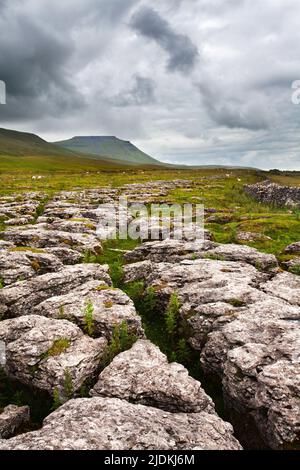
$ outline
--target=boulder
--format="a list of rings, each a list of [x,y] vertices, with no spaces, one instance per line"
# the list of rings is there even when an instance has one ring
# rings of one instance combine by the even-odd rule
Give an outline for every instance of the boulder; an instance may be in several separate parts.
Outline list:
[[[45,247],[44,249],[46,253],[52,254],[59,258],[63,264],[69,265],[76,264],[82,262],[84,257],[84,253],[81,253],[73,249],[60,246],[56,247]]]
[[[236,236],[236,239],[240,242],[245,243],[259,241],[268,241],[272,240],[271,237],[267,236],[262,233],[256,232],[251,232],[239,231]]]
[[[5,286],[18,281],[19,280],[25,280],[43,274],[50,272],[55,272],[63,269],[63,265],[59,259],[52,254],[42,253],[44,252],[38,253],[30,251],[12,251],[0,250],[0,277],[3,281]]]
[[[200,256],[205,252],[213,248],[217,245],[209,240],[201,241],[201,240],[190,242],[182,240],[167,239],[162,241],[157,241],[144,243],[136,248],[132,251],[125,254],[125,258],[128,263],[149,260],[155,262],[163,262],[176,263],[184,259],[193,259]]]
[[[192,242],[181,240],[172,240],[168,239],[161,242],[152,242],[144,243],[125,255],[126,262],[134,262],[146,260],[150,260],[156,262],[163,262],[176,263],[185,259],[207,258],[231,261],[238,261],[247,263],[255,266],[263,271],[272,271],[278,267],[277,259],[274,255],[262,253],[255,249],[244,245],[228,244],[229,245],[215,243],[207,239],[203,241],[199,240]]]
[[[52,247],[56,247],[60,246],[64,247],[71,248],[82,253],[85,252],[89,252],[93,254],[99,254],[103,250],[100,242],[95,235],[87,233],[74,233],[56,230],[47,230],[43,224],[39,224],[26,229],[15,228],[0,233],[0,235],[3,239],[12,243],[17,246],[22,246],[38,248]]]
[[[232,427],[213,414],[204,412],[187,414],[183,413],[171,413],[158,409],[137,404],[132,404],[120,399],[95,397],[70,400],[44,420],[43,427],[37,431],[21,435],[6,441],[0,440],[0,450],[148,450],[238,450],[242,447],[233,436]]]
[[[271,271],[278,268],[278,263],[275,255],[262,253],[255,249],[248,246],[243,245],[229,244],[220,244],[212,249],[207,251],[204,256],[222,260],[231,261],[244,262],[250,264],[254,266],[258,269],[262,271]]]
[[[55,320],[35,315],[31,315],[0,322],[0,340],[4,341],[6,348],[6,361],[4,369],[8,376],[28,386],[47,392],[52,396],[56,389],[61,397],[68,398],[70,394],[79,390],[86,380],[92,378],[99,368],[100,362],[104,355],[107,344],[105,338],[93,339],[85,335],[77,326],[66,320]]]
[[[48,273],[25,281],[21,281],[4,288],[0,290],[0,313],[6,317],[14,317],[32,313],[34,309],[37,305],[50,297],[67,293],[87,282],[92,280],[101,281],[107,285],[111,285],[111,281],[108,272],[109,268],[107,265],[103,266],[95,264],[81,264],[83,265],[68,266],[55,273]]]
[[[86,315],[90,315],[90,334],[95,337],[104,337],[111,341],[115,326],[125,322],[128,328],[128,334],[138,337],[144,337],[144,332],[142,327],[141,320],[135,309],[133,302],[124,292],[94,280],[86,283],[66,294],[50,297],[36,306],[32,311],[33,314],[42,315],[51,318],[65,318],[79,325],[85,331],[87,331]]]
[[[98,396],[124,399],[132,403],[138,403],[172,412],[195,413],[205,411],[214,413],[214,406],[212,401],[203,390],[200,383],[188,375],[188,371],[181,365],[176,363],[169,364],[166,356],[148,340],[138,340],[131,349],[116,356],[110,364],[100,375],[97,383],[90,392],[91,396]]]
[[[95,222],[89,219],[72,219],[66,220],[58,218],[47,224],[47,230],[53,230],[66,232],[77,233],[87,233],[92,234],[96,231],[96,226]]]
[[[291,272],[295,274],[300,274],[300,256],[295,256],[295,257],[287,261],[281,263]]]

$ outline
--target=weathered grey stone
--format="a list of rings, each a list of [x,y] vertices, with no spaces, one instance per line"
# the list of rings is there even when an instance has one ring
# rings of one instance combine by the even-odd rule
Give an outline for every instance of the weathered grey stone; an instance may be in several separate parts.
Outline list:
[[[59,259],[54,255],[43,253],[37,253],[26,250],[27,251],[8,251],[0,250],[0,277],[6,286],[20,280],[24,280],[49,272],[55,272],[62,269],[63,265]]]
[[[191,346],[200,351],[202,367],[208,374],[217,375],[223,380],[223,388],[228,401],[241,413],[253,417],[262,438],[271,448],[297,448],[299,440],[299,381],[293,374],[300,374],[299,336],[300,308],[299,293],[300,277],[289,273],[262,273],[249,264],[240,262],[206,259],[204,260],[186,260],[179,263],[157,263],[149,260],[125,266],[125,280],[129,281],[143,279],[147,288],[152,287],[156,296],[156,314],[165,312],[172,293],[177,293],[180,306],[179,314],[180,326]],[[272,374],[272,378],[265,379],[265,372]]]
[[[300,254],[300,242],[296,242],[292,244],[288,245],[284,251],[289,254]]]
[[[210,223],[225,224],[232,222],[234,220],[234,216],[233,214],[215,213],[217,214],[210,215],[210,216],[206,218],[206,223]]]
[[[300,316],[300,309],[274,297],[269,297],[267,301],[248,306],[246,310],[238,314],[233,321],[224,325],[210,334],[201,355],[202,366],[208,372],[212,372],[223,377],[223,387],[225,394],[229,399],[230,406],[253,417],[262,437],[269,446],[275,449],[286,448],[295,448],[299,447],[300,415],[299,395],[300,387],[300,330],[299,326]]]
[[[144,243],[125,255],[125,259],[129,262],[133,262],[146,260],[150,260],[156,262],[161,262],[176,263],[184,259],[207,258],[217,259],[229,261],[239,261],[254,265],[261,270],[269,271],[275,269],[278,265],[276,257],[274,255],[262,253],[255,249],[244,245],[229,244],[227,245],[214,243],[210,240],[189,242],[185,241],[173,240],[168,239],[161,242],[152,242]]]
[[[213,248],[218,245],[208,240],[188,242],[183,240],[166,239],[162,241],[150,242],[144,243],[125,255],[126,262],[135,262],[149,260],[156,262],[165,262],[176,263],[184,259],[190,259],[201,256],[205,252]]]
[[[53,230],[66,232],[77,233],[86,233],[93,234],[96,229],[96,224],[92,220],[88,219],[72,219],[68,220],[56,219],[47,225],[47,230]]]
[[[95,264],[81,264],[83,265],[68,266],[55,273],[49,273],[24,281],[18,282],[10,286],[0,289],[0,313],[6,317],[13,317],[33,313],[34,309],[37,305],[50,297],[70,292],[81,285],[91,280],[97,280],[102,281],[108,285],[112,285],[108,273],[109,267],[106,265],[102,266]]]
[[[272,182],[268,180],[263,182],[244,186],[245,191],[250,195],[261,202],[267,203],[280,206],[285,206],[297,208],[300,207],[300,188],[296,187],[288,186],[282,186]]]
[[[12,248],[14,248],[15,247],[13,243],[2,240],[0,240],[0,250],[6,250]]]
[[[84,254],[70,248],[66,248],[61,246],[57,247],[45,247],[44,249],[46,253],[52,254],[59,258],[63,264],[69,265],[70,264],[76,264],[82,262],[84,257]]]
[[[21,229],[11,229],[1,233],[0,234],[5,240],[13,243],[17,246],[28,246],[37,248],[54,247],[61,246],[71,248],[80,252],[88,251],[94,254],[99,254],[102,250],[101,244],[97,237],[88,233],[75,233],[45,229],[44,224],[39,224],[39,226],[30,226],[30,228],[19,230]]]
[[[50,318],[64,318],[74,322],[80,326],[85,332],[86,328],[86,313],[88,309],[91,313],[91,332],[94,337],[105,337],[110,341],[115,327],[125,321],[128,327],[128,334],[140,337],[144,337],[144,333],[141,322],[141,318],[137,314],[132,300],[121,290],[112,288],[104,284],[94,280],[82,285],[66,294],[51,297],[36,306],[32,311],[32,313],[49,317]]]
[[[13,438],[7,441],[0,441],[0,449],[5,450],[122,450],[236,450],[242,449],[232,434],[232,427],[213,414],[204,412],[188,414],[180,413],[170,413],[158,409],[130,403],[118,399],[94,397],[89,399],[76,399],[68,402],[45,419],[42,429]]]
[[[29,424],[30,418],[30,410],[28,406],[21,407],[14,405],[10,405],[5,407],[1,414],[0,411],[0,439],[6,439],[10,438],[14,436],[19,432],[23,430],[25,426]]]
[[[17,217],[9,219],[4,222],[6,226],[21,225],[25,225],[34,222],[34,217],[32,216],[25,216],[21,217]]]
[[[228,261],[235,261],[244,262],[252,265],[263,271],[270,271],[277,268],[278,264],[276,257],[274,255],[262,253],[255,249],[244,245],[228,244],[221,244],[205,253],[205,256]]]
[[[55,320],[35,315],[0,321],[0,339],[6,343],[6,362],[4,368],[8,376],[19,381],[24,384],[45,391],[52,395],[56,388],[62,398],[70,392],[70,386],[75,391],[79,389],[85,381],[96,373],[108,342],[104,338],[93,339],[83,334],[77,326],[66,320]]]
[[[236,239],[240,242],[246,242],[265,241],[272,240],[271,237],[270,237],[258,232],[251,232],[239,231],[238,233],[237,231]]]
[[[280,273],[271,280],[262,286],[264,291],[287,301],[291,304],[300,306],[300,277],[290,273],[284,272]]]
[[[148,340],[138,340],[131,349],[116,356],[110,365],[100,374],[98,382],[91,391],[91,396],[113,397],[158,408],[172,412],[180,412],[195,413],[203,411],[214,412],[214,406],[212,401],[204,392],[199,382],[189,376],[187,371],[182,365],[175,363],[169,364],[165,355]]]
[[[295,257],[287,261],[281,263],[291,272],[295,272],[293,273],[298,274],[300,273],[300,256],[295,256]]]

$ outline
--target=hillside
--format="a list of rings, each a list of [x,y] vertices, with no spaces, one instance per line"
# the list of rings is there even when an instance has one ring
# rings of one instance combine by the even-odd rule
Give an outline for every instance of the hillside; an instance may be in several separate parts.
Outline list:
[[[58,146],[73,152],[93,156],[93,158],[107,158],[115,160],[122,161],[123,163],[147,165],[160,165],[161,163],[140,150],[130,142],[119,139],[114,136],[77,136],[68,140],[56,142],[54,143]]]
[[[3,156],[23,157],[28,156],[38,156],[42,155],[49,156],[63,156],[68,157],[73,156],[73,152],[58,147],[52,144],[47,142],[38,136],[34,134],[5,129],[0,129],[0,155]]]

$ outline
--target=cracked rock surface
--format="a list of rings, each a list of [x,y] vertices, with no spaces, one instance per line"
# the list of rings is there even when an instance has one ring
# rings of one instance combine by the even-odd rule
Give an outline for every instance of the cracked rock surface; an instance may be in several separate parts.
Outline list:
[[[266,445],[274,449],[299,448],[300,414],[300,379],[300,300],[299,296],[300,282],[299,276],[276,269],[272,256],[261,254],[245,246],[236,248],[232,245],[222,245],[207,251],[211,255],[217,255],[217,260],[212,256],[205,259],[182,259],[181,245],[174,241],[148,243],[128,254],[126,259],[137,261],[125,266],[125,281],[130,282],[142,279],[145,283],[145,288],[155,292],[156,304],[154,315],[164,315],[172,295],[176,295],[180,304],[179,314],[179,327],[191,347],[199,352],[199,360],[207,376],[219,377],[228,406],[253,419],[262,439]],[[163,244],[169,252],[173,256],[164,255]],[[257,260],[260,266],[255,267]]]
[[[109,366],[100,374],[98,381],[90,393],[94,396],[113,397],[158,408],[172,412],[195,413],[205,411],[214,413],[213,401],[204,393],[200,383],[188,375],[188,371],[181,365],[177,363],[169,363],[165,355],[148,340],[138,340],[131,349],[116,356]]]
[[[0,197],[1,234],[0,241],[0,341],[5,343],[5,372],[8,377],[38,393],[52,396],[56,392],[64,404],[46,417],[41,429],[12,437],[26,423],[27,410],[8,406],[0,416],[0,449],[85,449],[126,450],[145,449],[186,450],[209,449],[236,450],[242,448],[233,433],[232,425],[217,416],[212,399],[207,395],[201,383],[190,376],[184,366],[174,362],[170,364],[163,353],[146,338],[141,319],[131,299],[122,290],[114,288],[109,273],[109,267],[98,263],[106,232],[106,220],[118,203],[119,196],[126,194],[133,202],[168,202],[170,191],[179,188],[194,191],[194,182],[179,180],[125,185],[121,188],[104,188],[60,192],[50,198],[42,193]],[[190,227],[183,240],[169,239],[146,242],[125,254],[124,283],[144,281],[145,294],[150,291],[155,297],[155,306],[149,314],[157,317],[162,326],[170,300],[176,296],[179,306],[176,316],[177,333],[193,349],[207,381],[219,380],[229,418],[247,445],[247,419],[253,420],[256,433],[269,449],[296,449],[300,447],[300,277],[280,269],[275,257],[244,245],[215,243],[207,230],[203,240],[192,240]],[[107,365],[107,352],[113,343],[115,327],[125,323],[129,334],[136,340],[131,349],[118,353]],[[285,254],[297,255],[300,251],[298,242],[287,247]],[[231,218],[232,214],[220,211],[215,217]],[[83,386],[87,388],[86,398],[79,398]],[[206,215],[212,216],[217,210],[206,209]]]
[[[8,376],[36,389],[47,391],[51,396],[56,388],[62,397],[66,395],[67,381],[71,382],[73,391],[78,390],[88,378],[97,372],[108,342],[104,338],[93,339],[85,335],[77,326],[66,320],[55,320],[35,315],[31,315],[0,322],[0,338],[6,345],[6,361],[4,369]]]
[[[232,435],[231,425],[227,424],[214,414],[206,413],[170,413],[159,409],[141,405],[114,398],[105,398],[96,397],[71,400],[45,419],[43,427],[37,431],[18,436],[7,441],[0,441],[0,450],[144,450],[237,450],[241,448],[237,441]]]

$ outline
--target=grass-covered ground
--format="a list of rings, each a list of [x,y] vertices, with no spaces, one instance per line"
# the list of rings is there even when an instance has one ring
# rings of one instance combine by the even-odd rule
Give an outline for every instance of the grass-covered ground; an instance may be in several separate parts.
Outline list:
[[[193,190],[178,190],[171,192],[169,198],[170,202],[183,203],[201,203],[207,208],[212,208],[220,211],[216,216],[214,221],[207,223],[207,227],[213,234],[217,242],[228,243],[234,243],[238,241],[237,236],[238,231],[256,232],[271,238],[247,243],[262,251],[275,254],[280,257],[282,251],[288,244],[300,240],[300,212],[259,203],[247,195],[243,189],[243,185],[254,183],[269,178],[281,184],[300,186],[300,173],[272,174],[255,170],[201,169],[182,170],[178,169],[121,167],[83,159],[74,160],[71,168],[69,161],[46,158],[41,165],[40,159],[26,157],[24,158],[0,157],[0,195],[33,191],[42,191],[51,194],[61,190],[67,190],[91,188],[106,186],[118,187],[128,183],[139,183],[158,180],[190,179],[198,184]],[[42,175],[41,179],[33,178]]]

